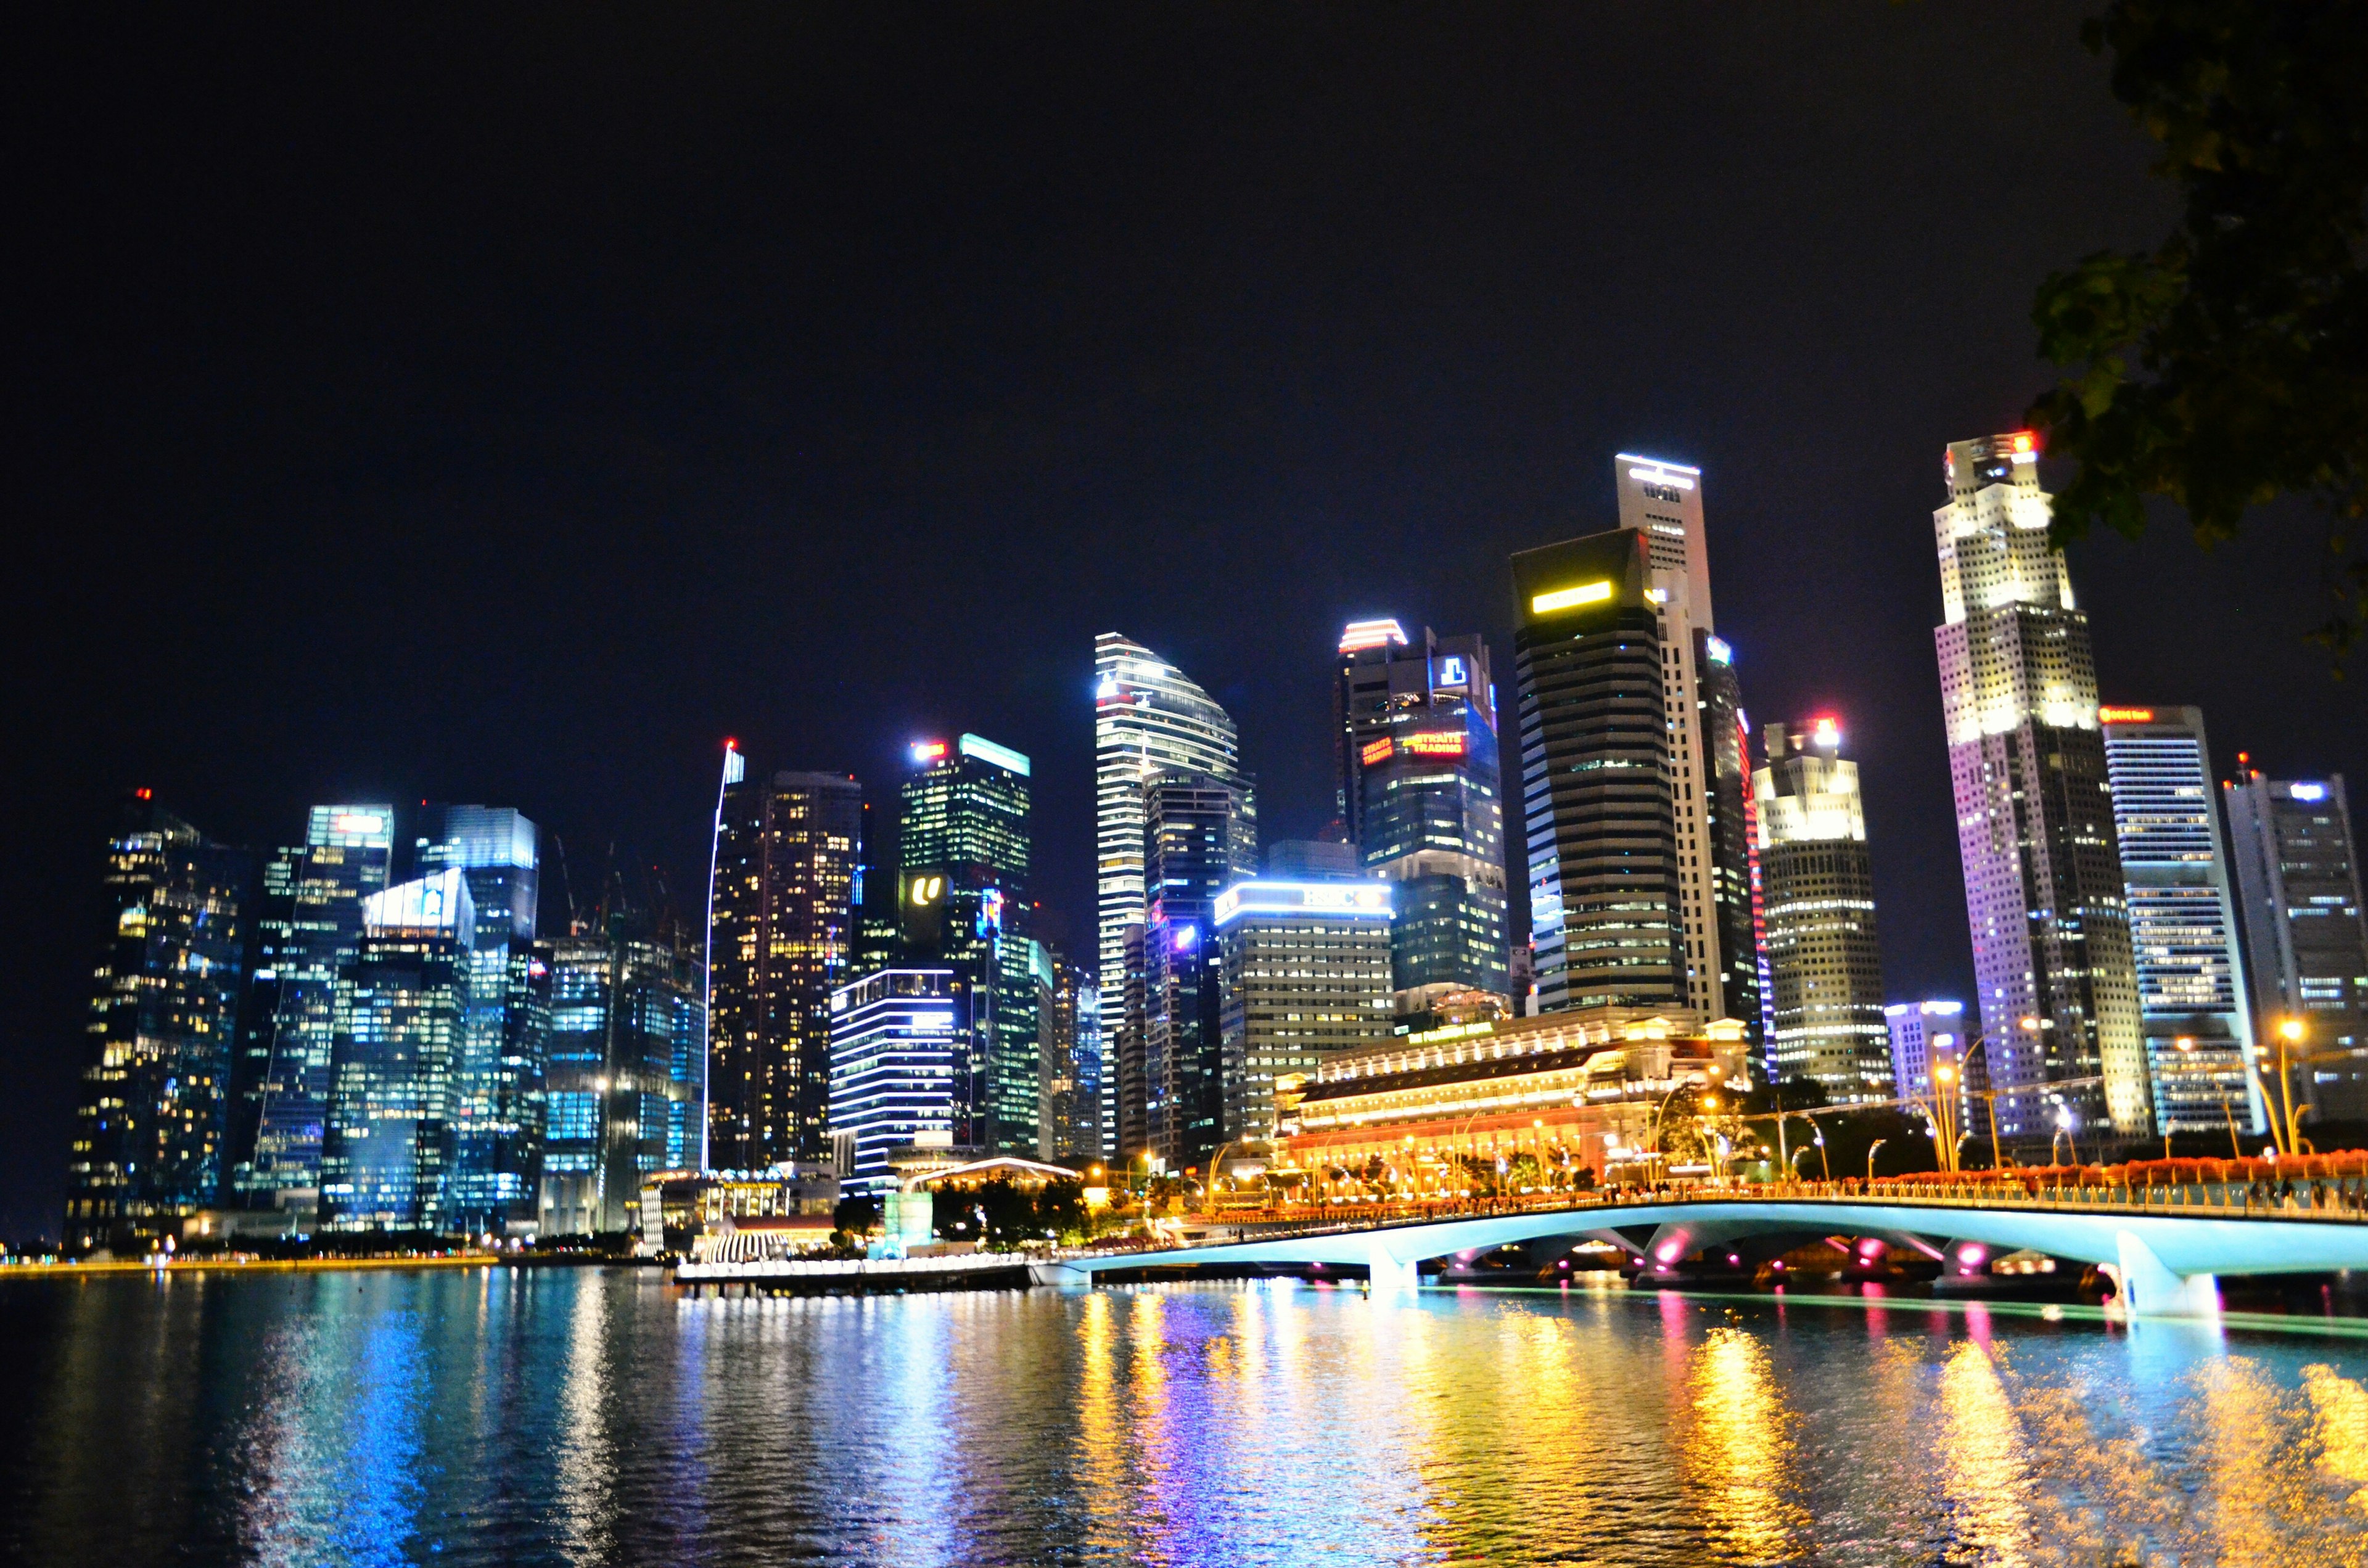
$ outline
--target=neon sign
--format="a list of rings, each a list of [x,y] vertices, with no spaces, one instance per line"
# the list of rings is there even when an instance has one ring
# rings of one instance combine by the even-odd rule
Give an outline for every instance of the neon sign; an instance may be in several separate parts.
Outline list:
[[[1469,676],[1466,661],[1461,656],[1450,655],[1442,658],[1440,664],[1439,684],[1443,687],[1452,687],[1468,686]]]
[[[1368,767],[1374,766],[1389,758],[1394,749],[1394,742],[1385,738],[1367,743],[1360,750],[1360,756],[1361,764]]]
[[[915,742],[909,749],[913,762],[917,766],[923,766],[943,759],[948,754],[949,748],[946,743],[939,741]]]
[[[1405,744],[1407,751],[1418,756],[1463,756],[1465,751],[1465,736],[1455,733],[1429,733],[1416,734],[1406,738]]]
[[[1586,605],[1608,601],[1612,597],[1612,584],[1607,580],[1538,595],[1532,598],[1532,614],[1543,614]]]
[[[2151,723],[2155,718],[2154,710],[2148,708],[2123,707],[2100,707],[2098,717],[2101,723]]]

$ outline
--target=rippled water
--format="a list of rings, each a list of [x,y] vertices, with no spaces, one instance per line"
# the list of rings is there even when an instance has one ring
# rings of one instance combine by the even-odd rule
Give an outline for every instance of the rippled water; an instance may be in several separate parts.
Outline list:
[[[0,1548],[11,1561],[124,1568],[167,1561],[285,1563],[815,1562],[857,1564],[1446,1562],[2368,1563],[2368,1339],[2146,1324],[2131,1329],[1994,1310],[1589,1292],[1383,1298],[1281,1283],[811,1301],[687,1300],[645,1271],[502,1271],[46,1280],[0,1286],[10,1397],[0,1403]]]

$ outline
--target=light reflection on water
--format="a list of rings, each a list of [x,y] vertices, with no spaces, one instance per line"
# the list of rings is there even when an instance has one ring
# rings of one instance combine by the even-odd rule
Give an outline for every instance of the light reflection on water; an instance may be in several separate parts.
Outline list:
[[[805,1562],[911,1568],[978,1563],[1889,1563],[2368,1565],[2368,1341],[2154,1324],[2122,1329],[1900,1300],[1868,1307],[1592,1290],[1513,1296],[1434,1290],[1395,1299],[1282,1284],[797,1301],[687,1300],[645,1272],[438,1273],[29,1282],[0,1288],[0,1334],[15,1353],[14,1399],[0,1413],[0,1559],[116,1568],[198,1560],[278,1564]]]

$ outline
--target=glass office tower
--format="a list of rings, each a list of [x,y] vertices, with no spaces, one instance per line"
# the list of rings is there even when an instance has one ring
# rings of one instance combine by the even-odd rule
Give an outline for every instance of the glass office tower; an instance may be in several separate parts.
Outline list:
[[[1486,641],[1475,635],[1441,640],[1425,627],[1419,647],[1404,640],[1357,649],[1358,626],[1344,634],[1338,703],[1343,718],[1344,788],[1355,790],[1354,829],[1363,865],[1372,874],[1396,884],[1392,940],[1395,1006],[1402,1015],[1419,1017],[1445,997],[1477,991],[1510,1005],[1501,794],[1495,690]]]
[[[862,825],[861,789],[852,776],[793,771],[750,779],[737,749],[727,748],[726,773],[719,801],[710,899],[710,997],[706,1159],[716,1168],[762,1170],[778,1163],[821,1160],[827,1152],[830,993],[846,979],[855,946],[857,867]]]
[[[1229,1142],[1265,1142],[1275,1134],[1275,1083],[1292,1074],[1313,1074],[1323,1060],[1383,1044],[1392,1037],[1395,939],[1393,901],[1405,886],[1366,880],[1286,881],[1270,876],[1235,882],[1217,898],[1212,915],[1221,960],[1224,1117],[1222,1135]]]
[[[1840,755],[1841,734],[1838,721],[1825,716],[1805,724],[1768,724],[1763,731],[1768,763],[1755,776],[1768,960],[1771,978],[1773,1029],[1770,1052],[1779,1076],[1816,1079],[1833,1103],[1889,1100],[1895,1094],[1892,1036],[1884,1004],[1871,863],[1856,764]]]
[[[450,869],[379,892],[364,901],[359,949],[337,972],[332,1073],[321,1159],[320,1223],[329,1230],[447,1230],[453,1224],[449,1188],[459,1064],[465,1048],[475,974],[472,951],[478,921],[463,871]]]
[[[982,1109],[969,1098],[983,1079],[973,1065],[972,1051],[992,1025],[982,1016],[986,1003],[965,978],[948,968],[897,965],[837,989],[830,999],[833,1036],[830,1105],[834,1140],[852,1147],[852,1171],[842,1178],[848,1194],[878,1198],[895,1187],[895,1161],[906,1150],[934,1153],[969,1146]]]
[[[279,850],[265,867],[254,1021],[242,1036],[248,1071],[239,1111],[249,1129],[240,1139],[242,1158],[232,1173],[233,1200],[245,1208],[286,1210],[310,1218],[316,1209],[336,1026],[336,977],[360,948],[363,903],[388,886],[393,819],[392,804],[320,804],[310,809],[304,844]]]
[[[2342,775],[2306,779],[2271,779],[2249,768],[2225,787],[2263,1068],[2274,1075],[2281,1039],[2294,1096],[2318,1121],[2349,1123],[2348,1137],[2360,1137],[2368,1125],[2368,925],[2363,925],[2362,875]]]
[[[64,1238],[69,1247],[134,1250],[176,1231],[178,1219],[216,1203],[246,935],[243,916],[253,866],[245,853],[212,844],[141,790],[125,801],[108,846],[104,870],[106,934],[97,964],[67,1174]]]
[[[1244,785],[1201,774],[1159,778],[1144,787],[1144,881],[1149,901],[1141,934],[1140,1050],[1122,1048],[1121,1101],[1129,1159],[1141,1150],[1177,1172],[1202,1165],[1224,1139],[1224,1092],[1221,1010],[1222,968],[1213,919],[1217,899],[1226,887],[1257,872],[1255,810]]]
[[[904,878],[940,877],[949,907],[974,912],[967,922],[944,926],[933,958],[939,962],[981,965],[991,1020],[985,1063],[986,1120],[980,1131],[980,1144],[990,1153],[1034,1155],[1040,1133],[1037,1003],[1029,903],[1030,763],[1024,755],[967,733],[951,743],[928,740],[911,748],[916,771],[902,787],[898,852]]]
[[[2115,825],[2124,881],[2157,1128],[2162,1132],[2265,1131],[2266,1114],[2252,1071],[2254,1028],[2248,1002],[2226,849],[2221,831],[2202,712],[2194,707],[2105,707],[2100,710]]]
[[[1162,775],[1204,775],[1250,788],[1239,772],[1237,728],[1225,710],[1178,669],[1140,644],[1115,633],[1102,633],[1095,641],[1098,926],[1098,972],[1109,1054],[1121,1067],[1104,1074],[1103,1127],[1110,1142],[1104,1154],[1116,1159],[1122,1142],[1130,1154],[1140,1152],[1142,1099],[1129,1108],[1119,1104],[1125,1062],[1141,1062],[1142,928],[1146,914],[1144,862],[1144,785]]]
[[[1983,1034],[2001,1138],[2032,1142],[2051,1138],[2061,1119],[2084,1125],[2106,1119],[2123,1138],[2149,1135],[2154,1122],[2123,874],[2113,825],[2088,620],[2076,606],[2063,555],[2049,545],[2050,498],[2038,487],[2035,438],[2018,433],[1951,444],[1944,456],[1950,502],[1933,514],[1945,619],[1935,633]]]
[[[447,1189],[447,1221],[460,1229],[507,1234],[535,1223],[544,1114],[544,1035],[547,1022],[529,973],[537,924],[539,876],[537,825],[514,809],[460,804],[423,806],[415,838],[413,870],[421,876],[459,869],[467,883],[475,915],[469,1012],[453,1070],[453,1111]]]

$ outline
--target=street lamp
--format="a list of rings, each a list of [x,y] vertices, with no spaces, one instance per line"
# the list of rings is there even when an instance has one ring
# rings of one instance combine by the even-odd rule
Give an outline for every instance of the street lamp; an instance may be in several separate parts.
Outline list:
[[[1873,1178],[1873,1166],[1875,1152],[1886,1142],[1887,1139],[1878,1138],[1870,1144],[1867,1155],[1867,1178],[1870,1184]]]
[[[2291,1062],[2305,1035],[2306,1027],[2303,1017],[2289,1014],[2278,1025],[2278,1087],[2284,1130],[2283,1153],[2290,1154],[2298,1152],[2301,1146],[2291,1084]]]

